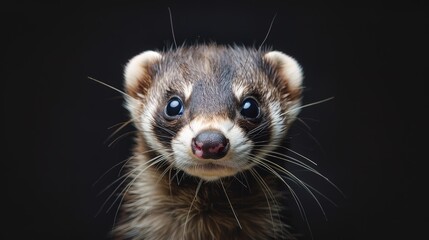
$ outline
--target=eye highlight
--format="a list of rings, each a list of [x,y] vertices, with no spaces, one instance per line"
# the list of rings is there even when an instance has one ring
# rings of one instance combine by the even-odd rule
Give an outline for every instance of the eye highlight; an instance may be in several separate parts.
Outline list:
[[[175,119],[183,114],[184,110],[183,102],[182,101],[179,97],[175,96],[168,101],[168,102],[165,108],[164,112],[167,119]]]
[[[260,115],[260,110],[259,103],[253,98],[249,97],[245,99],[244,99],[241,105],[241,107],[240,114],[245,118],[250,120],[258,118]]]

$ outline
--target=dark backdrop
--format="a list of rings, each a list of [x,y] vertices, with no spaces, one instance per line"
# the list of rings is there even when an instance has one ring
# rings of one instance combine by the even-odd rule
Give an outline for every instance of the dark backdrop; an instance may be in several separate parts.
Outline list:
[[[305,75],[304,104],[331,97],[335,99],[304,109],[300,115],[305,124],[297,122],[291,131],[292,147],[318,163],[317,169],[335,183],[345,193],[345,199],[321,178],[306,176],[310,183],[335,202],[336,206],[319,196],[327,221],[315,201],[304,191],[299,192],[308,216],[314,239],[418,239],[428,226],[425,178],[427,155],[417,153],[425,148],[427,133],[423,113],[427,112],[426,90],[423,86],[427,52],[428,16],[423,1],[394,5],[381,2],[360,3],[350,7],[336,4],[301,6],[296,0],[285,3],[262,1],[258,2],[193,4],[175,1],[165,4],[125,2],[119,4],[104,3],[92,4],[30,4],[18,3],[1,8],[3,125],[2,184],[2,239],[105,239],[114,221],[117,204],[113,202],[115,196],[102,205],[117,185],[103,192],[104,188],[117,179],[119,168],[109,169],[130,155],[132,137],[125,134],[133,128],[124,128],[110,140],[106,141],[115,128],[109,128],[128,119],[120,94],[87,78],[89,76],[121,89],[123,67],[129,58],[147,49],[163,49],[173,44],[168,8],[172,11],[176,42],[190,44],[214,41],[223,44],[243,44],[247,46],[259,46],[267,33],[271,20],[276,17],[265,44],[293,56],[302,64]],[[298,216],[293,220],[304,234],[309,236],[309,230]],[[94,184],[106,172],[106,176]]]

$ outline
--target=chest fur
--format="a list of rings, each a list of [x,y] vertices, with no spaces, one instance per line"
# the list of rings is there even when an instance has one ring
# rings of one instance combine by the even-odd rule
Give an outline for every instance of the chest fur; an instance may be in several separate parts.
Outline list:
[[[180,173],[176,175],[166,172],[160,179],[160,169],[151,169],[142,176],[135,175],[137,180],[127,192],[122,207],[122,214],[121,221],[115,231],[117,236],[124,237],[118,239],[148,239],[152,240],[171,239],[294,239],[288,231],[287,226],[283,221],[282,210],[278,204],[285,200],[282,192],[277,189],[275,179],[271,178],[261,179],[243,177],[242,179],[238,178],[225,179],[221,182],[200,182],[196,179],[188,177],[182,178]]]

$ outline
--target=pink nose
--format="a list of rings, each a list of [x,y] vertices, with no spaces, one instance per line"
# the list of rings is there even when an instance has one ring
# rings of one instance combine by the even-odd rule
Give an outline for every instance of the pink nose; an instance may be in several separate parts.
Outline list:
[[[229,149],[229,141],[221,132],[214,130],[207,130],[199,133],[196,137],[192,139],[191,148],[194,155],[200,158],[207,159],[219,159],[225,156]]]

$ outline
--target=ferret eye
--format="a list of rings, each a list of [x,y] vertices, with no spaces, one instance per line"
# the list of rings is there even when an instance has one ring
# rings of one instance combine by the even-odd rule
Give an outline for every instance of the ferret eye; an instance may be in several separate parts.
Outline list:
[[[172,97],[168,102],[165,108],[165,110],[164,112],[167,118],[169,118],[173,119],[177,117],[182,115],[184,111],[183,103],[181,99],[178,97]]]
[[[243,117],[250,119],[255,119],[259,117],[260,115],[260,108],[258,102],[254,99],[249,97],[249,98],[244,99],[241,106],[241,110],[240,112]]]

